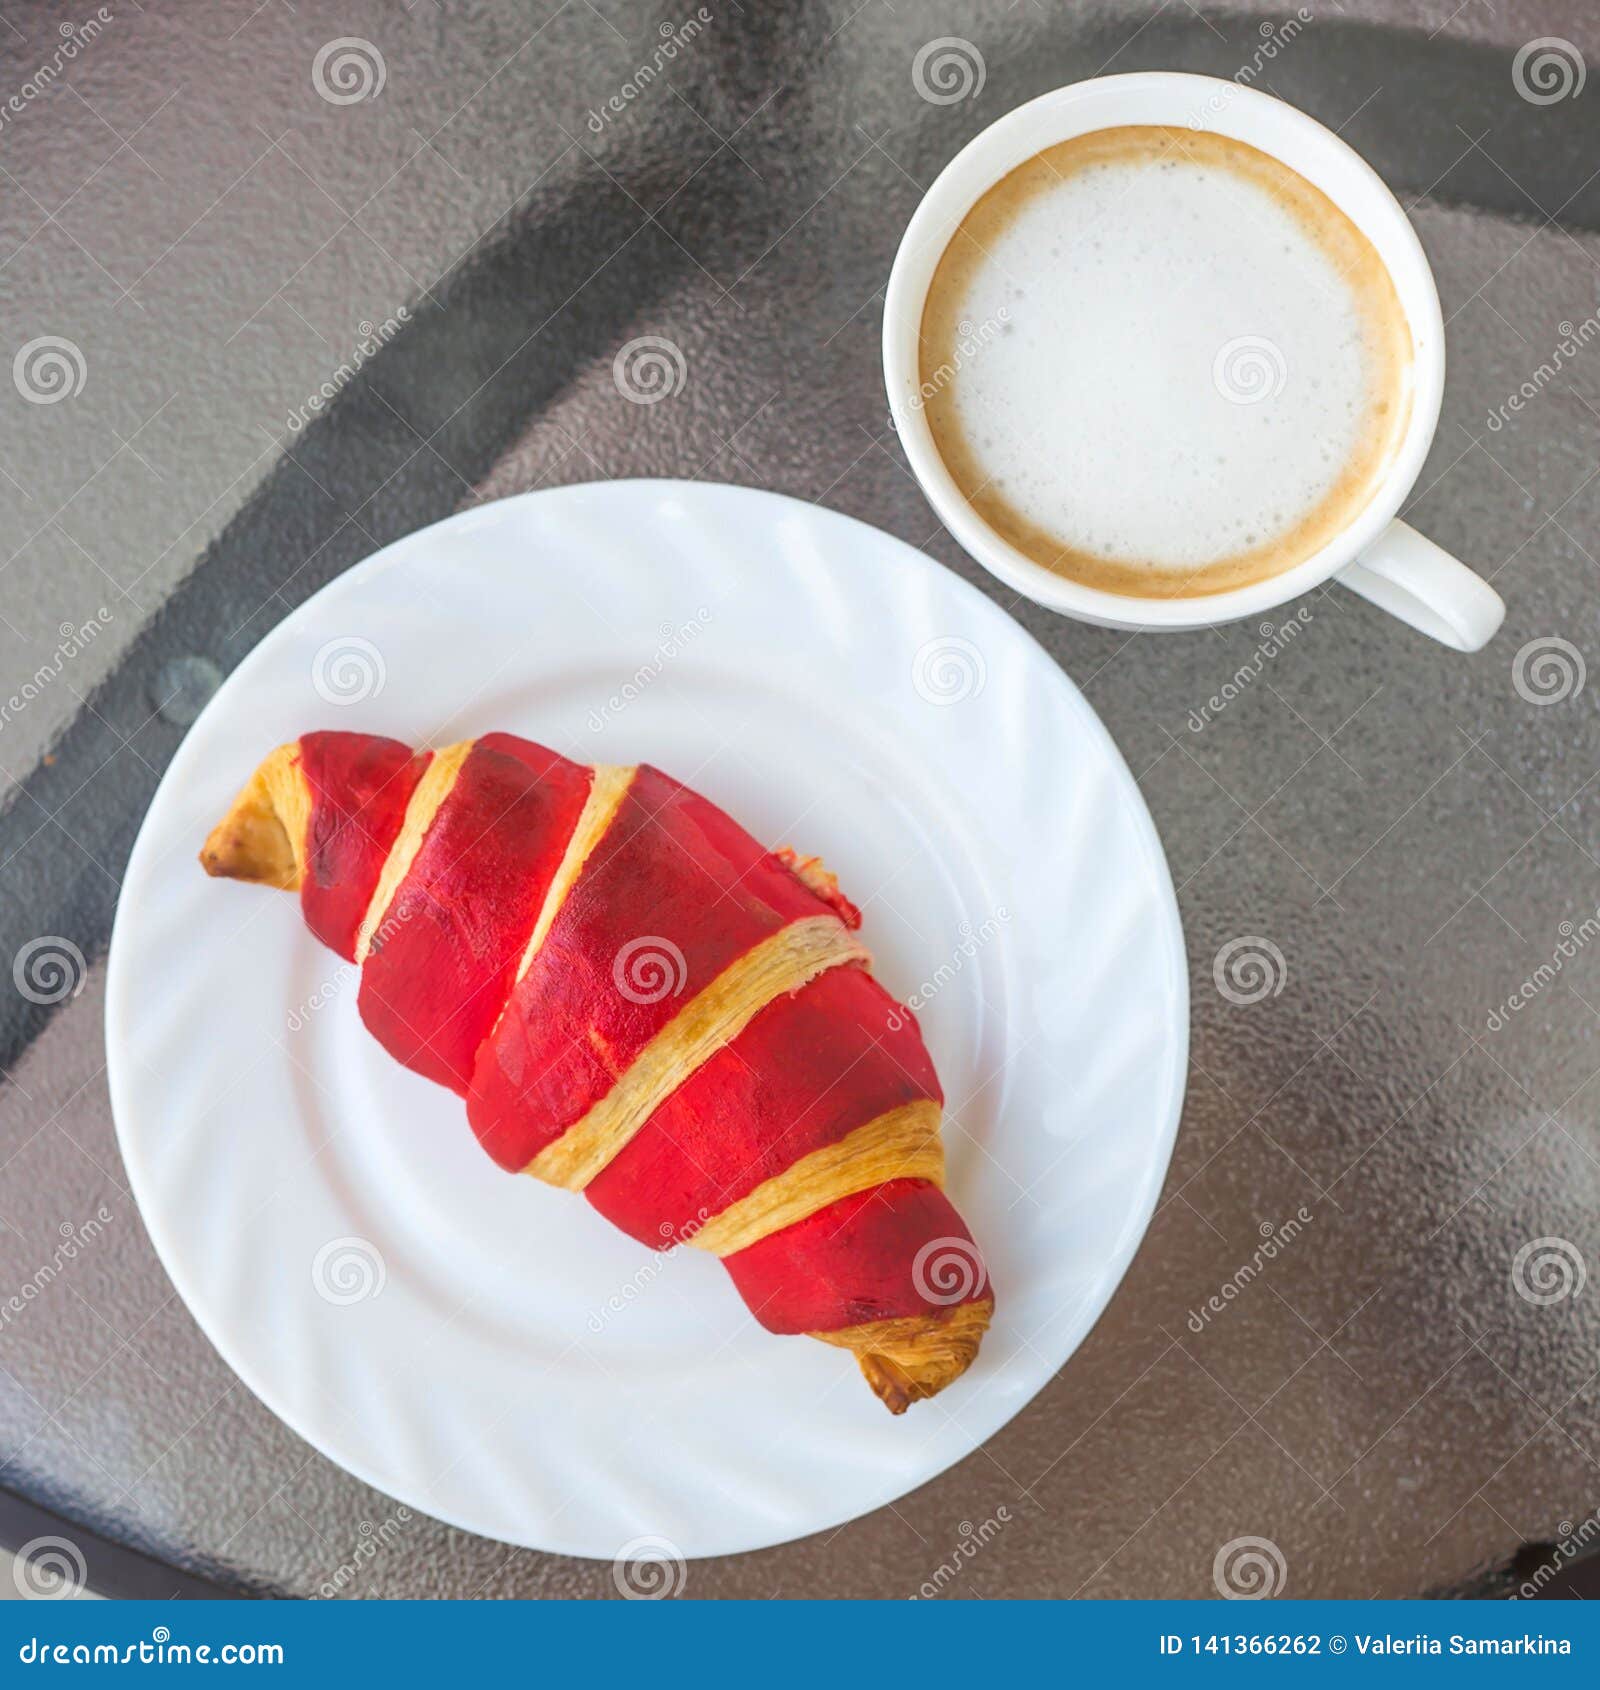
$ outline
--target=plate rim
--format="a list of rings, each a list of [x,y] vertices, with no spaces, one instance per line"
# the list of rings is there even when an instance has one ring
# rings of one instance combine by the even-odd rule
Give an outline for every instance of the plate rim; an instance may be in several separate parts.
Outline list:
[[[910,542],[854,515],[795,495],[737,483],[664,477],[601,478],[536,488],[466,507],[394,539],[330,579],[263,634],[223,681],[179,743],[140,821],[122,878],[125,885],[152,835],[151,827],[193,729],[271,658],[266,650],[314,618],[320,601],[336,588],[359,583],[393,565],[393,553],[448,528],[458,528],[528,502],[574,495],[596,497],[617,490],[658,499],[702,492],[788,507],[860,530],[890,555],[901,574],[934,573],[968,613],[1004,627],[1007,638],[1020,637],[1046,665],[1067,707],[1112,769],[1118,802],[1132,824],[1152,878],[1151,890],[1164,914],[1162,948],[1173,989],[1171,1023],[1166,1030],[1168,1104],[1143,1175],[1143,1183],[1095,1294],[1084,1302],[1059,1363],[984,1436],[903,1489],[894,1476],[862,1506],[855,1500],[798,1533],[777,1525],[771,1533],[674,1548],[683,1560],[701,1560],[774,1548],[838,1529],[930,1484],[995,1438],[1065,1369],[1103,1318],[1149,1230],[1172,1159],[1187,1093],[1190,1009],[1187,945],[1169,861],[1142,791],[1112,734],[1071,676],[1029,629],[972,582]],[[317,1454],[370,1488],[449,1527],[517,1547],[597,1562],[611,1559],[552,1534],[541,1542],[500,1535],[434,1504],[415,1501],[406,1484],[378,1474],[359,1458],[336,1453],[280,1404],[268,1381],[221,1336],[204,1304],[174,1269],[166,1234],[171,1222],[152,1201],[139,1154],[124,1123],[133,1112],[128,1071],[135,1059],[122,1056],[117,1030],[133,985],[122,939],[129,917],[119,892],[108,948],[103,1028],[108,1090],[118,1150],[147,1237],[175,1293],[221,1361],[264,1407]]]

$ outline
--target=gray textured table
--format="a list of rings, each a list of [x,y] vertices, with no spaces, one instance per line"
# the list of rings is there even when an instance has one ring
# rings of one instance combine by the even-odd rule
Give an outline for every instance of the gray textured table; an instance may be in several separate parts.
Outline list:
[[[655,473],[749,482],[816,499],[895,531],[994,594],[1040,637],[1098,707],[1138,774],[1170,853],[1192,954],[1193,1077],[1172,1175],[1144,1247],[1105,1317],[1063,1374],[987,1447],[927,1488],[822,1540],[689,1569],[690,1595],[909,1595],[1003,1506],[1010,1519],[944,1588],[963,1595],[1211,1594],[1217,1551],[1245,1536],[1271,1540],[1288,1594],[1395,1595],[1455,1587],[1600,1529],[1600,1279],[1600,1158],[1598,678],[1600,554],[1600,87],[1515,86],[1516,49],[1552,35],[1600,69],[1600,27],[1577,1],[1334,0],[1286,37],[1287,10],[1128,5],[723,4],[665,13],[625,0],[135,3],[79,12],[11,0],[0,35],[0,284],[13,377],[0,398],[3,959],[48,936],[78,947],[65,984],[3,993],[0,1483],[114,1539],[241,1589],[315,1593],[394,1510],[296,1440],[233,1379],[173,1296],[126,1191],[106,1101],[101,1024],[103,954],[121,868],[143,809],[198,697],[290,608],[377,545],[475,500],[562,481]],[[1230,75],[1254,63],[1261,82],[1339,129],[1397,185],[1438,271],[1452,361],[1443,422],[1412,512],[1420,527],[1491,574],[1510,606],[1505,631],[1480,657],[1449,655],[1336,589],[1310,597],[1293,646],[1262,660],[1255,626],[1162,639],[1094,631],[1015,602],[957,551],[912,484],[887,424],[876,358],[883,278],[919,188],[976,129],[1030,95],[1101,70],[1170,66]],[[610,1568],[512,1551],[415,1517],[364,1560],[355,1595],[612,1594]],[[616,349],[642,333],[670,338],[688,374],[668,403],[624,404],[611,377]],[[1281,952],[1278,994],[1241,1006],[1213,984],[1214,958],[1245,935]],[[918,49],[945,35],[972,43],[966,87],[934,102],[912,80]],[[1264,1232],[1312,1216],[1261,1273],[1246,1272]]]

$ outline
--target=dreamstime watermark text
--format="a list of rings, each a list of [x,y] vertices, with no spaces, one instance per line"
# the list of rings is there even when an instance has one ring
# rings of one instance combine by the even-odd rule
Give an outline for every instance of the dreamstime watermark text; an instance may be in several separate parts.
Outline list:
[[[586,115],[586,125],[594,135],[601,135],[608,124],[624,114],[632,103],[663,75],[673,62],[715,19],[708,7],[700,6],[690,18],[680,24],[664,22],[659,25],[660,39],[651,54],[639,64],[617,92]]]
[[[392,1514],[376,1525],[369,1520],[362,1521],[358,1529],[358,1538],[349,1556],[318,1585],[317,1594],[324,1599],[332,1599],[341,1595],[384,1549],[391,1547],[414,1517],[409,1509],[400,1505]]]
[[[101,1236],[114,1217],[108,1208],[102,1204],[89,1219],[81,1223],[61,1222],[58,1231],[58,1240],[48,1260],[38,1267],[28,1279],[0,1304],[0,1328],[7,1326],[26,1311],[47,1292],[50,1286],[84,1250]]]
[[[1188,127],[1195,131],[1206,129],[1210,120],[1220,114],[1235,99],[1235,88],[1251,88],[1284,49],[1291,44],[1312,20],[1313,13],[1303,5],[1290,17],[1280,22],[1262,20],[1258,26],[1260,40],[1249,59],[1234,72],[1229,86],[1219,87],[1189,118]]]
[[[34,1636],[18,1646],[18,1660],[24,1665],[125,1665],[136,1664],[177,1665],[199,1664],[284,1665],[284,1645],[263,1643],[186,1644],[171,1641],[170,1627],[157,1624],[148,1638],[131,1643],[99,1642],[52,1643]]]
[[[398,334],[411,320],[410,310],[404,305],[397,307],[393,315],[377,325],[364,320],[357,326],[361,338],[351,353],[303,403],[287,412],[286,425],[290,435],[299,433],[316,416],[329,406],[355,377],[367,361]]]
[[[659,1230],[661,1245],[639,1269],[623,1285],[588,1316],[587,1325],[591,1334],[601,1334],[614,1318],[626,1312],[648,1289],[672,1259],[675,1245],[689,1242],[711,1219],[710,1211],[703,1206],[685,1226],[679,1227],[670,1222],[662,1224]]]
[[[708,607],[701,606],[692,618],[674,628],[667,624],[662,625],[659,642],[650,657],[636,669],[620,688],[588,713],[586,724],[591,732],[599,732],[659,679],[669,663],[698,638],[711,621],[712,613]]]
[[[1002,1504],[996,1508],[993,1515],[976,1525],[970,1520],[961,1521],[958,1540],[950,1553],[921,1584],[910,1599],[932,1599],[941,1595],[947,1586],[959,1579],[978,1554],[992,1542],[1013,1518],[1009,1508]]]
[[[1557,326],[1560,338],[1556,345],[1522,383],[1486,416],[1484,425],[1489,433],[1498,433],[1529,404],[1541,394],[1600,334],[1600,314],[1591,314],[1577,323],[1564,319]]]
[[[1222,1313],[1295,1241],[1315,1217],[1303,1204],[1289,1219],[1279,1224],[1264,1222],[1260,1224],[1261,1242],[1226,1282],[1199,1307],[1190,1311],[1186,1320],[1189,1330],[1196,1334],[1202,1333],[1211,1320]]]
[[[1600,906],[1576,924],[1569,919],[1558,923],[1558,942],[1547,959],[1531,972],[1512,993],[1487,1015],[1485,1023],[1486,1032],[1497,1033],[1503,1030],[1522,1009],[1560,976],[1564,969],[1591,941],[1600,936]]]
[[[1550,1546],[1550,1553],[1528,1575],[1508,1599],[1534,1599],[1575,1560],[1600,1538],[1600,1510],[1576,1524],[1569,1520],[1560,1521],[1558,1541]]]
[[[912,409],[920,409],[940,394],[955,378],[961,368],[1006,331],[1011,319],[1010,308],[1001,305],[992,316],[975,325],[965,318],[958,324],[956,341],[949,354],[932,373],[930,377],[922,381],[910,402]]]
[[[58,25],[59,40],[51,56],[40,64],[0,106],[0,131],[24,112],[29,104],[52,87],[69,64],[94,41],[113,20],[114,14],[108,7],[100,6],[93,15],[82,23],[67,21]]]
[[[967,963],[996,938],[1011,920],[1011,914],[1005,906],[997,906],[994,913],[975,928],[969,923],[961,923],[959,942],[948,958],[907,997],[903,1009],[914,1013],[924,1007],[948,985],[958,977]],[[905,1024],[905,1018],[897,1008],[888,1016],[887,1025],[891,1031],[899,1031]]]
[[[345,960],[299,1004],[286,1017],[286,1028],[292,1035],[304,1031],[318,1011],[337,998],[347,986],[359,985],[362,965]],[[406,926],[416,912],[416,905],[407,905],[398,912],[389,910],[373,931],[366,955],[370,958],[378,953],[382,947]]]
[[[112,613],[102,605],[93,618],[79,625],[64,622],[60,626],[58,643],[53,653],[7,698],[0,701],[0,730],[19,715],[60,677],[69,662],[83,652],[113,620]]]
[[[1191,733],[1199,733],[1257,680],[1271,663],[1286,650],[1313,619],[1314,614],[1309,605],[1303,605],[1279,626],[1266,621],[1260,625],[1260,639],[1253,652],[1209,699],[1188,714],[1187,725]]]

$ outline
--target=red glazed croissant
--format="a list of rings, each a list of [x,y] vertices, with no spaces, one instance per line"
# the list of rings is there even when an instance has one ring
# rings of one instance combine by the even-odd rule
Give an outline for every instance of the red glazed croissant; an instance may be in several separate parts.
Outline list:
[[[765,850],[712,803],[652,767],[583,767],[523,738],[497,733],[428,754],[373,735],[311,732],[264,760],[200,854],[206,872],[300,891],[305,923],[327,946],[361,966],[358,1008],[367,1026],[396,1060],[463,1095],[478,1140],[499,1165],[581,1192],[612,1223],[651,1247],[683,1241],[720,1256],[757,1321],[775,1333],[804,1333],[853,1351],[873,1391],[896,1414],[956,1379],[973,1360],[994,1307],[980,1253],[942,1189],[941,1088],[914,1020],[871,978],[856,911],[820,864]]]

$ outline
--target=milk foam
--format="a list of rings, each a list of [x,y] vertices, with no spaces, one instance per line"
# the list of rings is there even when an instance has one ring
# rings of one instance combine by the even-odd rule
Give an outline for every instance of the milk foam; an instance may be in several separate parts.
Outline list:
[[[1407,411],[1409,334],[1390,279],[1369,243],[1323,195],[1286,167],[1239,143],[1155,128],[1105,131],[1050,150],[1007,178],[969,213],[940,266],[923,320],[922,394],[941,454],[972,504],[1011,541],[1064,573],[1134,593],[1212,592],[1288,568],[1337,532],[1369,496],[1401,433]]]

